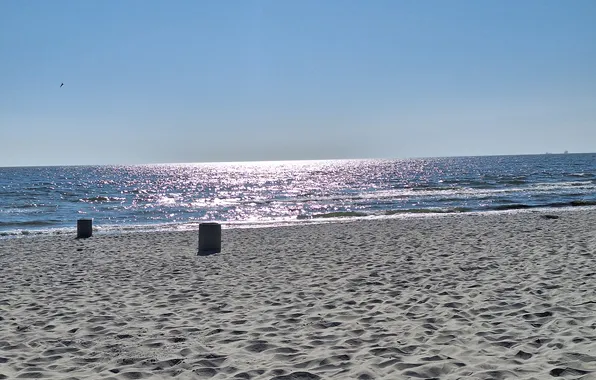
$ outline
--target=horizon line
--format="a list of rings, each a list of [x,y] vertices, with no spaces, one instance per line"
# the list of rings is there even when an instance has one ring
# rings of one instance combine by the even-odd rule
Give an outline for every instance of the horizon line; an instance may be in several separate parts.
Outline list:
[[[254,160],[232,161],[212,161],[190,162],[169,162],[127,163],[115,164],[117,163],[105,164],[61,164],[41,165],[37,164],[23,165],[0,166],[0,168],[36,168],[59,167],[90,167],[131,166],[147,166],[170,165],[198,165],[221,164],[239,164],[288,163],[332,161],[377,160],[406,160],[427,159],[450,158],[490,157],[525,156],[560,155],[596,154],[596,152],[572,152],[564,151],[554,153],[550,152],[538,153],[499,154],[469,155],[424,156],[400,157],[370,157],[348,158],[303,159],[271,160]]]

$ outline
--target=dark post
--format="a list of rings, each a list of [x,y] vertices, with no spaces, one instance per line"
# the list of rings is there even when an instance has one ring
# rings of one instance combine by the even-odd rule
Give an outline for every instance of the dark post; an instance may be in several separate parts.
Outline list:
[[[81,219],[77,220],[77,238],[88,238],[92,236],[92,219]]]
[[[201,223],[199,226],[199,240],[198,255],[207,255],[215,253],[219,253],[221,250],[221,225],[217,223]]]

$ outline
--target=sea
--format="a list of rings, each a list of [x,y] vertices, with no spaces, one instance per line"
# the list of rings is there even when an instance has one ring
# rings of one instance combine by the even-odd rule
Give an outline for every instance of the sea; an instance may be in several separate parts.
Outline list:
[[[434,158],[212,163],[88,166],[0,167],[0,239],[37,235],[68,234],[76,230],[76,220],[86,218],[93,218],[94,233],[115,233],[158,230],[196,230],[201,222],[220,222],[224,228],[240,228],[315,223],[330,223],[361,219],[432,217],[449,214],[513,212],[538,209],[596,208],[596,153],[578,154],[555,154]]]

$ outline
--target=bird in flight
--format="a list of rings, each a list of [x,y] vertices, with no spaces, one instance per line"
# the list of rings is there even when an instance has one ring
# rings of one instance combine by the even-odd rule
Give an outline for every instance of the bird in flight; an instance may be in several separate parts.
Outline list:
[[[60,88],[65,84],[63,83],[61,83]]]

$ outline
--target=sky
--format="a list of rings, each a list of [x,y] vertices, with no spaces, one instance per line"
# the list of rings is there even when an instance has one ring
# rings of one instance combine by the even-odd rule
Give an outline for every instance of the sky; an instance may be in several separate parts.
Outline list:
[[[590,0],[293,0],[203,0],[108,0],[70,1],[0,0],[0,166],[165,163],[348,158],[397,158],[596,151],[596,1]]]

